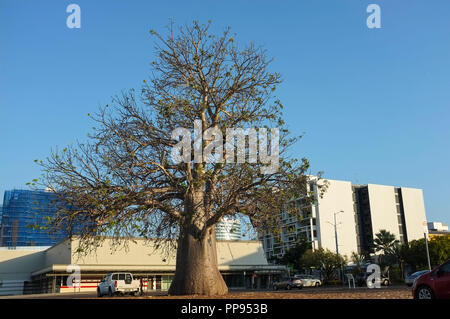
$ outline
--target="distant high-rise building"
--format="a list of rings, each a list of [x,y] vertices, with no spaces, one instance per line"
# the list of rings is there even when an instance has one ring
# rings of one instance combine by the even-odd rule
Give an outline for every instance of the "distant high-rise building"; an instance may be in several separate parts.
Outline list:
[[[449,229],[447,225],[441,222],[429,222],[428,225],[428,229],[429,231],[433,231],[448,232]]]
[[[1,247],[2,237],[2,219],[3,207],[4,206],[0,205],[0,245]]]
[[[241,240],[241,224],[239,220],[234,218],[229,217],[224,216],[215,226],[216,240]]]
[[[295,245],[299,237],[306,238],[311,244],[313,249],[325,248],[334,252],[338,250],[340,254],[350,257],[352,252],[373,252],[374,236],[381,230],[386,230],[393,234],[401,242],[408,242],[415,239],[423,238],[424,234],[423,228],[426,217],[422,190],[418,189],[370,184],[366,185],[355,185],[348,181],[328,180],[329,186],[322,198],[318,195],[317,181],[313,178],[307,186],[315,195],[315,204],[302,207],[300,200],[294,202],[303,217],[300,222],[296,217],[282,212],[283,225],[280,234],[259,233],[268,259],[282,256],[287,250]],[[337,234],[337,248],[335,233],[335,222]]]
[[[48,218],[54,217],[58,209],[56,204],[57,200],[57,194],[47,191],[15,190],[5,191],[3,205],[0,233],[0,246],[6,246],[10,247],[21,246],[51,246],[66,238],[67,234],[63,229],[55,233],[50,234],[48,229],[44,229],[47,224]]]
[[[429,222],[427,226],[428,230],[428,237],[431,239],[438,236],[449,236],[450,234],[449,229],[447,225],[441,222]]]

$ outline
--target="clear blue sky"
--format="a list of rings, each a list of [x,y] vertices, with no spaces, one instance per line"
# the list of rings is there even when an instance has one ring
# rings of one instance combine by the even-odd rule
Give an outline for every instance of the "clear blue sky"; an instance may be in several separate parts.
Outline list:
[[[63,147],[79,139],[83,141],[93,125],[86,114],[111,101],[110,97],[124,89],[138,88],[147,76],[154,51],[149,29],[162,30],[171,17],[178,24],[188,23],[195,19],[205,22],[211,18],[214,30],[220,31],[230,25],[240,42],[252,41],[265,46],[274,61],[272,68],[283,75],[284,81],[277,94],[285,106],[285,116],[293,133],[306,135],[292,151],[300,157],[305,155],[312,163],[311,173],[324,170],[326,178],[347,180],[362,184],[370,183],[420,188],[424,190],[428,220],[449,222],[450,206],[450,4],[449,0],[391,1],[336,0],[332,1],[234,1],[141,1],[65,0],[43,1],[0,0],[0,192],[13,188],[26,188],[25,183],[40,175],[39,168],[32,160],[45,158],[53,146]],[[371,2],[381,6],[381,29],[368,29],[366,25],[366,8]],[[81,29],[69,29],[66,25],[66,6],[76,2],[81,8]]]

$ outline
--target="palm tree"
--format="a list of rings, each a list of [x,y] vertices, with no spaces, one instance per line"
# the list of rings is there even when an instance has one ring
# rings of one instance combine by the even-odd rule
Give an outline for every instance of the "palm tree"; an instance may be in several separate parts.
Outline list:
[[[375,235],[374,244],[375,252],[382,252],[379,256],[379,262],[381,267],[382,260],[382,257],[391,251],[394,246],[400,242],[396,239],[395,235],[386,230],[382,229]]]

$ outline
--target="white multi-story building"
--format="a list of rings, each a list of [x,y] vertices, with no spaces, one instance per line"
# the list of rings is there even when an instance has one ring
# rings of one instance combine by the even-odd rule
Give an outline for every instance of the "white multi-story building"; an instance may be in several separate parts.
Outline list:
[[[324,181],[313,178],[309,184],[310,189],[315,195],[315,203],[309,207],[301,209],[302,220],[300,221],[295,217],[291,217],[287,214],[282,214],[283,222],[282,230],[279,235],[265,234],[260,236],[268,259],[282,256],[286,250],[294,246],[298,236],[302,236],[311,242],[313,250],[321,247],[350,257],[353,252],[372,252],[373,242],[376,233],[383,229],[392,233],[402,242],[423,238],[423,227],[426,217],[422,190],[409,188],[369,184],[365,185],[355,185],[348,181],[327,180],[328,187],[322,198],[318,194],[318,184]],[[337,234],[337,244],[336,241],[335,230]]]

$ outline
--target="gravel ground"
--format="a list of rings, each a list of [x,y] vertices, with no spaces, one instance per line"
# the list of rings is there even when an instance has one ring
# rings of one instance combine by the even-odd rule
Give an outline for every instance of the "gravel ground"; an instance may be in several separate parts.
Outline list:
[[[354,289],[342,288],[330,288],[326,287],[316,288],[305,288],[300,290],[280,291],[232,291],[226,295],[222,296],[213,296],[207,297],[198,295],[178,296],[169,296],[166,294],[154,295],[150,296],[132,297],[130,298],[144,299],[230,299],[412,299],[411,289],[403,286],[395,287],[390,286],[378,289],[358,288]],[[116,298],[128,298],[130,297],[113,297]]]
[[[412,299],[411,288],[404,286],[390,286],[378,289],[358,288],[352,289],[337,287],[304,288],[300,290],[277,290],[279,291],[263,290],[256,291],[244,290],[240,291],[232,290],[226,295],[222,296],[202,296],[198,295],[176,296],[168,296],[166,292],[157,291],[151,292],[146,296],[114,296],[112,299],[145,299],[151,300],[166,299]],[[105,295],[101,298],[97,298],[95,292],[88,293],[66,294],[44,294],[28,295],[6,296],[0,296],[0,299],[111,299]]]

